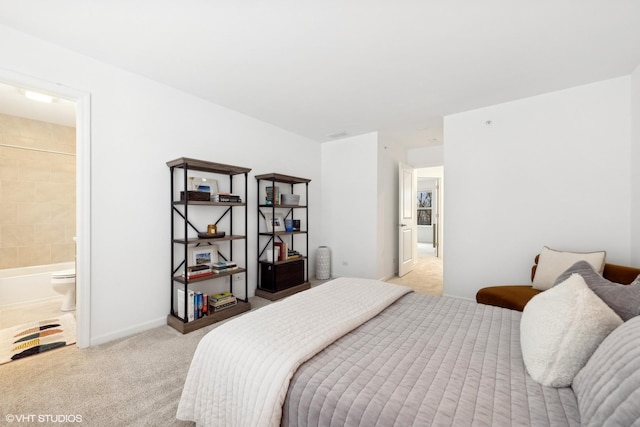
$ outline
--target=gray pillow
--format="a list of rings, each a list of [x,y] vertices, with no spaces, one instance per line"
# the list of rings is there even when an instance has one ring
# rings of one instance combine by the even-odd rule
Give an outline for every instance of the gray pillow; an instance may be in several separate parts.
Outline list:
[[[630,426],[639,424],[640,414],[640,317],[636,317],[624,323],[613,331],[599,346],[586,364],[578,373],[574,379],[572,386],[577,399],[582,426]]]
[[[624,322],[640,314],[640,276],[634,280],[631,284],[627,285],[620,284],[607,280],[594,270],[592,266],[586,261],[577,262],[557,278],[553,286],[555,286],[569,278],[574,273],[580,274],[583,278],[591,290],[597,295],[622,318]]]

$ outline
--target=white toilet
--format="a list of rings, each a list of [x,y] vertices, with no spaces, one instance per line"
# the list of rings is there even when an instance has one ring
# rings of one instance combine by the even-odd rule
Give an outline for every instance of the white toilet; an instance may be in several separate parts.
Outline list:
[[[51,283],[53,290],[65,296],[61,307],[61,311],[71,311],[75,310],[76,300],[75,302],[76,286],[76,273],[75,269],[71,269],[51,273]]]

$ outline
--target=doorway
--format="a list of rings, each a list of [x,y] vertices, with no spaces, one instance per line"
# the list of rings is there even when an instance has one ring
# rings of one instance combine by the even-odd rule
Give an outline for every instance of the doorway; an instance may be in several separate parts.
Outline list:
[[[76,271],[76,308],[77,334],[76,345],[81,348],[88,347],[90,343],[89,309],[90,305],[90,202],[90,99],[90,95],[58,84],[51,83],[5,70],[0,70],[0,83],[4,88],[8,87],[20,96],[25,96],[26,91],[47,95],[62,101],[57,106],[66,105],[71,111],[75,137],[75,206],[70,207],[75,213],[75,230],[66,231],[68,239],[75,237],[74,252]],[[10,105],[8,97],[3,96],[0,102],[0,114],[25,118],[34,122],[46,123],[43,107],[36,103],[27,108],[25,103]],[[63,156],[71,154],[62,150],[47,150],[51,156]],[[57,121],[63,120],[59,117],[62,112],[58,111],[51,114],[58,115]],[[29,147],[10,148],[20,150]]]
[[[443,195],[444,191],[443,180],[444,171],[442,166],[439,167],[422,168],[416,169],[417,179],[416,193],[413,198],[417,200],[417,217],[418,223],[416,257],[412,271],[401,277],[395,277],[387,281],[393,283],[408,286],[418,293],[425,293],[435,295],[443,295],[443,238],[442,234],[443,212]]]
[[[424,177],[417,178],[417,225],[418,229],[417,234],[418,249],[422,248],[422,252],[432,253],[426,250],[430,245],[436,258],[439,254],[438,245],[439,236],[438,229],[439,205],[438,200],[439,196],[440,178]]]

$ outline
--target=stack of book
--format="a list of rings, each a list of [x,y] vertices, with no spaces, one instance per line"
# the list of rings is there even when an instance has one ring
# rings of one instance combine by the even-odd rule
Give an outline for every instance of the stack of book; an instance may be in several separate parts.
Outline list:
[[[230,292],[227,291],[222,293],[213,295],[209,298],[210,310],[212,312],[217,312],[236,305],[237,301],[236,297]]]
[[[186,316],[188,322],[199,319],[209,314],[209,296],[199,291],[187,290],[187,312]],[[185,293],[183,288],[177,288],[177,301],[178,317],[185,320]]]
[[[238,269],[238,267],[236,263],[232,261],[222,261],[220,262],[216,262],[211,264],[211,272],[214,273],[218,274],[232,271]]]
[[[289,248],[287,244],[283,242],[274,242],[273,245],[275,250],[277,250],[279,254],[279,260],[283,260],[294,259],[302,257],[301,253],[295,250]]]
[[[189,279],[193,279],[202,277],[211,276],[213,273],[210,266],[205,264],[199,264],[201,265],[189,266],[187,268],[186,273],[183,271],[182,277],[185,277]]]
[[[294,259],[299,258],[302,256],[298,251],[289,249],[287,259]]]
[[[220,193],[216,193],[211,196],[211,201],[216,202],[226,202],[241,203],[242,201],[240,196],[238,195],[225,192],[218,192]]]

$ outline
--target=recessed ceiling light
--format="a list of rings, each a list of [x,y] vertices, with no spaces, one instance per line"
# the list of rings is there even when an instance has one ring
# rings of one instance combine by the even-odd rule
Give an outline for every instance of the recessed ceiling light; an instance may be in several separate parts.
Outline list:
[[[24,95],[29,99],[31,99],[40,102],[47,103],[51,103],[53,102],[53,98],[52,96],[28,90],[25,90]]]

